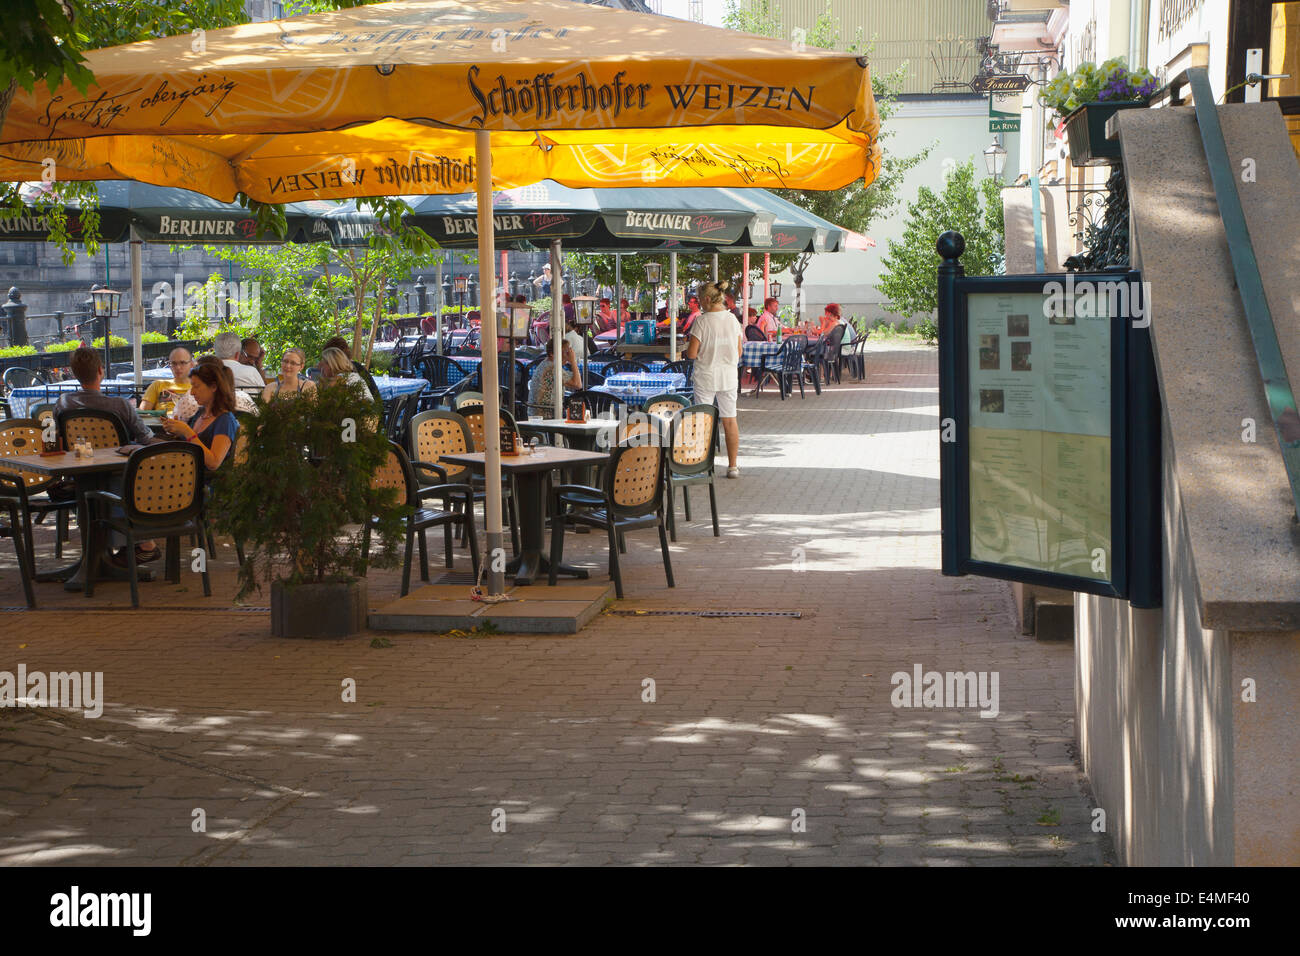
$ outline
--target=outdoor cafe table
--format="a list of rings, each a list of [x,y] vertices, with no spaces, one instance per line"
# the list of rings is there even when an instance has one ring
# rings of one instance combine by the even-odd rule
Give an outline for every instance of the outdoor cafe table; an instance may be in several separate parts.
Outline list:
[[[606,453],[539,445],[533,454],[522,454],[516,457],[501,456],[501,470],[504,477],[513,477],[521,539],[521,553],[507,565],[506,574],[514,574],[516,585],[531,585],[534,580],[548,575],[550,567],[549,558],[543,548],[547,507],[546,493],[548,476],[552,470],[590,466],[608,460]],[[466,465],[478,473],[485,473],[484,452],[441,455],[441,461]],[[589,576],[587,570],[560,564],[557,573],[585,579]]]
[[[385,376],[372,376],[383,401],[390,401],[395,398],[425,391],[428,387],[428,381],[422,378],[405,378]]]
[[[92,459],[77,459],[73,452],[65,452],[51,457],[38,454],[0,458],[0,471],[14,473],[33,472],[55,477],[70,477],[74,480],[78,504],[78,527],[82,543],[82,557],[74,564],[61,569],[37,574],[35,579],[41,582],[63,580],[66,591],[81,591],[84,587],[84,576],[87,572],[86,549],[87,531],[91,518],[85,496],[91,490],[107,490],[113,477],[124,472],[128,458],[117,453],[117,449],[105,448],[96,450]],[[92,556],[93,571],[98,579],[105,576],[122,581],[128,577],[128,572],[109,564],[107,551]],[[141,567],[139,581],[151,581],[152,577],[148,570]]]

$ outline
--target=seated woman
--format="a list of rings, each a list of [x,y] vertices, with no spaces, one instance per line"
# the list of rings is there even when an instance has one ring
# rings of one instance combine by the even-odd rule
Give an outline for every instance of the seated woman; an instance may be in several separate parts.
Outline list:
[[[535,369],[530,380],[528,404],[536,411],[553,410],[555,397],[555,377],[552,351],[548,350],[545,356]],[[577,389],[581,387],[581,380],[577,371],[578,365],[572,348],[566,342],[563,347],[562,355],[567,374],[563,379],[563,387],[567,389]]]
[[[234,444],[238,429],[238,423],[234,415],[235,399],[230,380],[211,364],[200,364],[191,374],[191,394],[200,406],[199,412],[187,422],[174,419],[163,420],[164,428],[170,436],[197,443],[203,452],[205,466],[210,470],[217,470],[227,458]]]
[[[266,404],[276,398],[288,398],[313,393],[316,384],[303,375],[305,369],[306,355],[302,349],[294,347],[286,350],[281,359],[281,374],[261,392],[261,400]]]
[[[818,327],[814,331],[816,335],[823,336],[833,329],[840,322],[841,312],[839,305],[834,303],[829,303],[825,308],[824,314],[821,316]]]
[[[352,362],[343,350],[333,347],[328,347],[323,351],[320,367],[322,378],[322,383],[327,385],[339,382],[350,384],[358,383],[364,385],[362,378],[354,369]]]

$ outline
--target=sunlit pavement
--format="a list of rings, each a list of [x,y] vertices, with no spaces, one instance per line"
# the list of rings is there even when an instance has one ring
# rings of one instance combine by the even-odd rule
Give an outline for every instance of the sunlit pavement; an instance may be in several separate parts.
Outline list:
[[[1072,648],[1019,636],[1006,584],[940,576],[936,351],[886,344],[869,353],[869,379],[782,402],[774,392],[741,400],[742,479],[718,479],[722,537],[712,537],[705,489],[692,489],[693,522],[681,520],[672,554],[678,587],[667,589],[653,532],[630,533],[624,562],[627,597],[613,610],[681,613],[605,614],[579,635],[563,637],[384,635],[393,646],[371,647],[372,633],[337,642],[272,640],[265,612],[232,609],[232,559],[217,561],[213,599],[203,599],[198,582],[142,585],[144,611],[126,611],[126,585],[101,585],[91,600],[38,584],[41,611],[0,613],[0,671],[103,671],[105,704],[98,720],[60,710],[0,709],[0,860],[7,864],[427,864],[431,863],[1093,865],[1110,860],[1072,756]],[[891,675],[921,670],[997,673],[997,717],[980,717],[980,707],[893,707]],[[565,557],[603,574],[605,537],[568,535]],[[0,542],[0,605],[21,605],[11,543]],[[371,604],[397,594],[396,573],[371,575]],[[783,612],[784,616],[700,618],[699,610]],[[53,564],[49,531],[38,532],[42,566]],[[356,703],[341,700],[348,678],[356,681]]]

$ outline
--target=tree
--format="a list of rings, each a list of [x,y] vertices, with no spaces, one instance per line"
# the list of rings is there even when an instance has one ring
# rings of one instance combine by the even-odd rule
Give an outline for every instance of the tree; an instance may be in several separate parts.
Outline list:
[[[999,182],[991,177],[977,182],[973,160],[954,167],[939,195],[928,187],[920,187],[915,201],[908,204],[906,227],[901,241],[888,241],[888,254],[881,259],[884,270],[877,285],[888,299],[886,310],[904,317],[920,314],[929,315],[937,308],[937,270],[940,260],[935,247],[939,235],[948,229],[960,232],[967,243],[960,260],[968,276],[1001,274],[1004,267],[1003,210]]]
[[[837,190],[776,189],[772,191],[798,206],[847,229],[865,234],[874,220],[891,212],[900,200],[899,191],[906,173],[927,157],[932,149],[931,145],[912,155],[899,155],[882,147],[893,134],[888,122],[898,109],[898,97],[908,69],[905,63],[892,73],[872,76],[873,91],[879,116],[883,159],[878,175],[868,187],[857,181]],[[748,7],[740,8],[735,0],[728,0],[728,8],[722,22],[726,27],[773,38],[788,38],[778,0],[754,0]],[[871,44],[864,45],[860,30],[851,41],[841,44],[839,23],[832,13],[829,1],[810,29],[791,28],[788,39],[821,49],[842,49],[870,56]],[[781,263],[780,269],[790,267],[797,289],[801,288],[805,272],[811,261],[811,254],[805,253]],[[773,257],[773,271],[779,271]]]

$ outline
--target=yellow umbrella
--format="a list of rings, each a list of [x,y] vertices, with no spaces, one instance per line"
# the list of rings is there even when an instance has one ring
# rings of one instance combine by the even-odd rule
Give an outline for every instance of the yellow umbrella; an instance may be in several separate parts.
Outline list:
[[[551,179],[573,187],[633,185],[723,185],[831,189],[874,178],[879,166],[878,122],[866,59],[674,20],[557,0],[408,0],[130,44],[86,54],[97,82],[83,95],[67,82],[56,90],[17,91],[0,135],[0,180],[48,179],[52,160],[55,179],[129,179],[196,190],[229,202],[238,191],[265,202],[423,193],[478,191],[481,289],[493,285],[491,191]],[[502,548],[498,434],[487,429],[487,529],[490,554]],[[482,336],[486,421],[498,416],[496,337]],[[484,296],[483,328],[496,326],[491,296]],[[502,574],[489,575],[490,594],[502,593]]]

